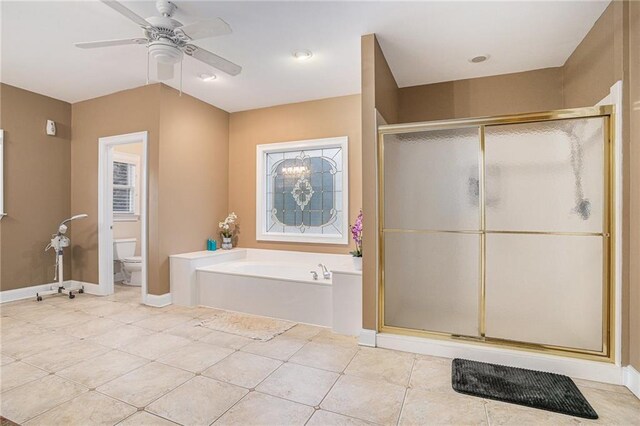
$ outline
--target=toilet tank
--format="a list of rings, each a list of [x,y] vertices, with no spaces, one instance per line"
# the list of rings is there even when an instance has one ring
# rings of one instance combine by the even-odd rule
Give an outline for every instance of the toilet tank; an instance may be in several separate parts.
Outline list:
[[[126,238],[124,239],[115,239],[113,243],[114,255],[113,254],[114,260],[122,260],[134,256],[136,247],[136,238]]]

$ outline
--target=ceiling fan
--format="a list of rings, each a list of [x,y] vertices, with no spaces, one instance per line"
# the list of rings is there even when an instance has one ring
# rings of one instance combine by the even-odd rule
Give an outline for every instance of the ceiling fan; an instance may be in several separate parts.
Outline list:
[[[237,75],[242,71],[241,67],[211,52],[189,43],[194,40],[228,34],[232,32],[230,26],[220,18],[196,21],[195,23],[184,25],[171,17],[177,8],[175,4],[167,0],[156,0],[156,7],[160,15],[147,18],[143,18],[115,0],[100,0],[106,5],[128,18],[144,30],[144,37],[124,39],[74,43],[77,48],[97,48],[114,46],[138,44],[147,46],[149,56],[156,60],[157,66],[157,75],[159,80],[167,80],[173,78],[175,64],[182,61],[184,53],[185,54],[233,76]]]

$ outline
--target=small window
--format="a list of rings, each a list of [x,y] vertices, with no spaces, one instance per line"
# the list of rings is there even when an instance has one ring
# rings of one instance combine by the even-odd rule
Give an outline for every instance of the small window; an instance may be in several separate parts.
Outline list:
[[[137,219],[139,212],[139,193],[138,188],[139,176],[139,156],[135,155],[114,152],[113,161],[113,211],[115,220],[126,220]]]

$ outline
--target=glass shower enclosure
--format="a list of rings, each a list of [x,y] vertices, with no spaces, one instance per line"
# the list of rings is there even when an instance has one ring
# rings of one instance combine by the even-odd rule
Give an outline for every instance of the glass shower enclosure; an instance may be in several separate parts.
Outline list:
[[[380,126],[378,139],[379,331],[451,339],[455,339],[604,360],[613,360],[611,339],[613,290],[612,275],[613,237],[612,107],[606,106],[510,116]]]

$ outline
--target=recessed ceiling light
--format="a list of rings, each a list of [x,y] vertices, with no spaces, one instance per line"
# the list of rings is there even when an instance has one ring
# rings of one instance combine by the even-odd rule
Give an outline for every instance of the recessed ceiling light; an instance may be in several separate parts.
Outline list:
[[[487,61],[490,57],[489,55],[478,55],[480,56],[476,56],[469,59],[469,62],[474,63],[479,63]]]
[[[302,61],[310,59],[313,55],[311,51],[307,50],[298,50],[293,52],[293,56],[298,60]]]
[[[199,78],[204,81],[209,82],[214,80],[218,77],[214,74],[209,74],[203,73],[199,75]]]

